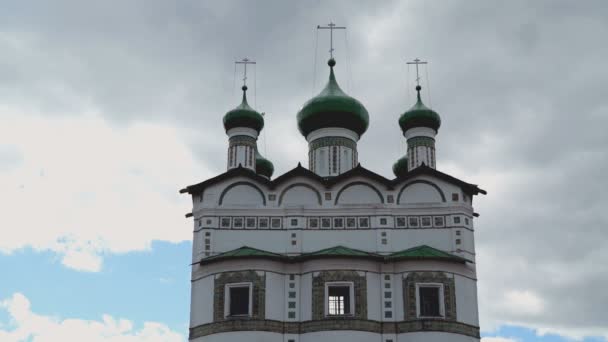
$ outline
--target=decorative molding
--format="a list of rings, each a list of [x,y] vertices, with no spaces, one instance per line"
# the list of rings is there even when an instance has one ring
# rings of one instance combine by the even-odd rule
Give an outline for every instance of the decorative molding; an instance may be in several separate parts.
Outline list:
[[[257,140],[252,137],[244,135],[238,135],[229,138],[229,147],[240,145],[251,146],[249,147],[257,148],[256,141]]]
[[[446,198],[442,190],[435,183],[425,180],[414,180],[414,181],[406,183],[400,190],[398,193],[397,198],[397,205],[401,204],[401,196],[404,190],[408,187],[415,184],[426,184],[431,186],[437,190],[440,195],[442,199],[442,202],[446,202]]]
[[[322,201],[320,192],[312,186],[308,184],[304,183],[294,183],[285,188],[280,194],[279,197],[279,206],[282,205],[283,198],[286,192],[291,189],[299,186],[307,188],[311,190],[317,195],[318,203],[320,205],[322,205]]]
[[[316,139],[309,143],[309,149],[310,151],[314,150],[318,148],[332,146],[343,146],[355,150],[357,146],[356,142],[351,139],[343,137],[324,137]]]
[[[218,205],[220,206],[222,205],[225,194],[231,189],[239,185],[247,185],[253,187],[261,195],[264,207],[265,205],[266,207],[266,198],[263,191],[256,185],[250,182],[246,182],[242,181],[240,182],[236,182],[230,185],[223,190],[220,196]]]
[[[339,199],[343,191],[352,186],[359,185],[363,185],[368,187],[375,191],[376,193],[379,197],[382,204],[384,204],[384,198],[382,194],[377,188],[372,185],[368,183],[359,181],[355,181],[347,184],[340,189],[337,194],[334,203],[336,205],[338,205]]]
[[[367,283],[365,275],[361,275],[356,271],[320,271],[317,275],[313,275],[312,284],[312,316],[314,320],[323,320],[325,317],[325,284],[329,282],[352,282],[354,289],[354,301],[355,305],[353,314],[348,317],[343,317],[343,319],[356,319],[363,320],[367,318]]]
[[[214,282],[214,300],[213,304],[214,322],[229,321],[234,319],[224,317],[226,296],[225,289],[227,284],[248,282],[252,283],[252,315],[248,319],[265,319],[265,275],[260,275],[255,271],[238,271],[236,272],[225,272],[216,276]]]
[[[380,334],[401,334],[419,332],[442,332],[480,338],[480,331],[479,327],[453,321],[435,320],[430,319],[392,322],[383,322],[371,320],[344,318],[330,318],[332,319],[314,320],[299,322],[287,322],[272,320],[244,319],[209,323],[190,328],[190,340],[201,337],[222,333],[249,331],[261,331],[282,334],[302,334],[318,332],[344,330],[369,332]]]
[[[443,272],[411,272],[403,280],[403,299],[404,315],[406,320],[412,320],[417,319],[416,292],[416,283],[438,283],[443,284],[444,306],[444,318],[438,321],[456,321],[456,305],[455,282],[453,277],[449,277]]]

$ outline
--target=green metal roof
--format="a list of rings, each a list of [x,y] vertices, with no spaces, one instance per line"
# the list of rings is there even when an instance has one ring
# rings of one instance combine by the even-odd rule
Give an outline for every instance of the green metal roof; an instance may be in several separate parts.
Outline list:
[[[403,260],[421,260],[426,259],[439,260],[463,263],[469,261],[464,258],[424,245],[397,252],[386,256],[378,254],[350,248],[343,246],[336,246],[309,253],[292,256],[270,252],[246,246],[216,255],[202,259],[200,263],[205,264],[223,260],[249,258],[263,258],[280,260],[290,262],[296,262],[309,259],[338,257],[353,258],[360,258],[373,259],[387,262]]]
[[[375,258],[379,257],[379,255],[343,246],[336,246],[309,253],[304,253],[300,255],[300,258],[330,257],[342,257],[340,256],[349,257],[368,257]]]
[[[401,115],[399,119],[399,124],[403,132],[414,127],[428,127],[437,131],[442,123],[438,113],[424,105],[421,99],[420,94],[421,86],[416,86],[417,94],[417,102],[413,107]]]
[[[347,128],[361,135],[367,130],[369,123],[369,116],[367,111],[363,105],[357,100],[344,93],[337,83],[334,73],[333,67],[336,61],[332,58],[328,63],[330,67],[330,73],[329,80],[327,84],[320,94],[307,101],[297,115],[298,128],[303,135],[306,136],[313,131],[321,128],[336,127]]]
[[[442,259],[461,262],[466,262],[467,260],[461,257],[442,251],[426,245],[422,245],[391,254],[386,258],[389,260],[396,260],[411,259]]]
[[[246,246],[244,246],[237,249],[229,251],[205,258],[200,261],[204,263],[228,259],[234,259],[252,257],[264,258],[281,259],[286,259],[286,256],[279,254],[266,251]]]
[[[227,112],[223,118],[224,127],[226,131],[233,128],[240,127],[245,127],[255,129],[259,133],[264,126],[264,121],[263,116],[248,105],[246,95],[247,86],[242,86],[243,94],[242,101],[239,106]]]

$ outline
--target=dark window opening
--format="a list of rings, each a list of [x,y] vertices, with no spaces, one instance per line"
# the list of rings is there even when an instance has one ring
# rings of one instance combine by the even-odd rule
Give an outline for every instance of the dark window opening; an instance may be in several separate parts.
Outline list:
[[[249,315],[249,287],[229,287],[230,302],[229,315],[232,316],[245,315]]]
[[[420,316],[427,317],[441,317],[440,310],[440,287],[419,287],[420,312]]]
[[[346,315],[351,314],[350,309],[350,286],[329,286],[328,291],[328,315]]]

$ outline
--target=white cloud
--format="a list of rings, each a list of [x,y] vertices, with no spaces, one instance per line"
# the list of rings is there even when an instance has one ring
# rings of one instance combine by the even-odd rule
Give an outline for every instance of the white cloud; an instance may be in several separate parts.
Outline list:
[[[34,342],[77,341],[84,339],[93,342],[179,342],[184,340],[183,336],[163,324],[155,322],[145,322],[140,329],[135,329],[131,321],[124,319],[116,319],[109,315],[103,315],[102,320],[65,319],[37,314],[31,310],[30,300],[20,293],[15,293],[10,297],[0,302],[0,309],[5,310],[9,315],[12,322],[7,326],[0,325],[0,340],[4,342],[13,342],[30,341]]]
[[[0,146],[10,144],[20,163],[8,169],[0,169],[0,206],[4,209],[0,219],[0,252],[10,253],[18,249],[30,247],[36,250],[49,250],[60,254],[64,266],[85,271],[100,271],[104,253],[123,253],[148,249],[152,240],[178,242],[191,239],[191,221],[185,219],[184,215],[190,205],[187,196],[177,194],[179,188],[205,176],[195,176],[197,167],[189,149],[181,140],[174,128],[157,124],[137,124],[115,127],[95,115],[85,115],[79,118],[44,118],[33,115],[26,115],[12,108],[0,108],[0,115],[3,123],[0,127]]]
[[[483,337],[481,340],[481,342],[517,342],[520,341],[514,338],[498,337]]]

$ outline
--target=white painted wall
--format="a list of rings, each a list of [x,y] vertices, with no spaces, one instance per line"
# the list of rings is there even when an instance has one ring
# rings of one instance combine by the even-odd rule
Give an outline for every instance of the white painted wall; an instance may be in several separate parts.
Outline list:
[[[224,196],[223,199],[222,205],[229,206],[252,206],[257,207],[263,205],[264,199],[258,190],[249,185],[244,184],[242,185],[238,185],[228,190]]]
[[[291,207],[317,207],[319,206],[318,202],[321,195],[309,188],[304,186],[296,186],[287,190],[282,196],[281,205],[286,208]]]
[[[477,287],[476,280],[457,275],[455,276],[456,300],[456,308],[458,321],[475,326],[479,325],[477,292]]]
[[[190,323],[191,327],[212,322],[213,320],[213,314],[214,276],[209,276],[192,282],[191,286],[191,302]]]
[[[342,191],[338,200],[338,205],[348,205],[357,204],[361,205],[368,204],[381,204],[382,200],[378,194],[370,187],[366,185],[360,185],[358,184],[356,185],[349,186]]]
[[[286,295],[284,277],[282,274],[266,272],[266,288],[265,295],[266,297],[265,302],[266,318],[272,320],[285,320],[286,316],[285,313],[285,301]]]
[[[428,203],[438,203],[442,202],[441,194],[432,186],[428,184],[422,183],[416,183],[408,186],[404,189],[399,198],[399,202],[405,204]]]

